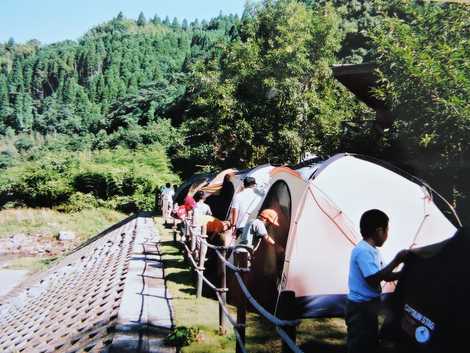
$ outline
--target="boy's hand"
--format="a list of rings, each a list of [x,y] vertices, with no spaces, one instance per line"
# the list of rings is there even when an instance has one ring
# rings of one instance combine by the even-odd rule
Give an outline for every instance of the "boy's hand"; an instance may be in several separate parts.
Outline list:
[[[277,244],[276,246],[275,244],[275,251],[278,256],[283,254],[285,251],[284,247],[281,247],[283,246]]]

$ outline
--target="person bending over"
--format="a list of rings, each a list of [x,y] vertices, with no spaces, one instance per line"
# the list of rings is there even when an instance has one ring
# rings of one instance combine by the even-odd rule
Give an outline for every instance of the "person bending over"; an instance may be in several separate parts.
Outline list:
[[[244,229],[241,235],[238,240],[238,244],[247,245],[253,246],[256,250],[259,244],[261,239],[264,239],[268,244],[275,245],[276,243],[274,239],[268,234],[266,227],[269,223],[274,226],[279,226],[278,219],[278,215],[276,211],[271,209],[264,209],[255,220],[246,224]]]

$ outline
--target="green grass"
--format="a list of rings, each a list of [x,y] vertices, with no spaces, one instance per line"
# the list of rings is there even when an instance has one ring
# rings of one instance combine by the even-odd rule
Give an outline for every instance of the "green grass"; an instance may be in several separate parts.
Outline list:
[[[46,257],[42,258],[34,257],[21,257],[10,260],[5,268],[12,270],[27,270],[34,273],[40,271],[47,269],[50,264],[59,257]]]
[[[173,298],[172,302],[175,313],[175,326],[182,326],[197,327],[200,331],[199,339],[190,345],[182,348],[181,353],[233,353],[235,349],[235,339],[233,333],[229,332],[228,336],[218,336],[218,300],[202,297],[197,300],[193,278],[193,274],[188,263],[186,263],[179,248],[173,242],[172,231],[163,228],[161,218],[157,217],[155,221],[162,238],[161,249],[162,256],[168,288]]]
[[[168,288],[173,298],[173,306],[175,314],[175,322],[176,326],[196,327],[200,329],[201,340],[182,348],[181,353],[213,353],[234,352],[236,342],[231,325],[227,322],[228,336],[218,336],[218,301],[204,297],[196,300],[193,275],[190,269],[190,264],[185,262],[180,249],[173,243],[172,231],[163,228],[161,218],[155,218],[158,229],[162,237],[161,251],[164,264]],[[303,320],[297,329],[297,342],[305,352],[318,351],[324,353],[337,353],[345,351],[345,339],[346,331],[344,320],[339,318]],[[251,353],[269,353],[281,351],[281,341],[273,326],[267,321],[256,313],[248,313],[246,333],[247,351]],[[230,306],[229,308],[234,318],[236,317],[236,307]]]
[[[338,353],[346,351],[346,329],[343,318],[323,318],[317,319],[302,320],[297,329],[297,336],[296,343],[304,352]],[[281,352],[282,343],[273,325],[262,317],[254,313],[249,313],[247,321],[247,329],[246,333],[247,341],[247,350],[251,353],[264,353]]]
[[[125,214],[115,211],[107,209],[85,209],[79,212],[71,213],[64,213],[45,208],[39,209],[23,208],[21,209],[8,209],[0,211],[0,238],[14,234],[20,233],[27,234],[40,234],[46,236],[56,236],[60,230],[73,231],[77,236],[81,242],[125,218]]]

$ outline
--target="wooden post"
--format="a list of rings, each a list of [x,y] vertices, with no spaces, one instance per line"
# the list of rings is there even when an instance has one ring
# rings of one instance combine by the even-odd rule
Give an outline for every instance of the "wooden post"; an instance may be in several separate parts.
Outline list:
[[[185,224],[184,225],[183,235],[181,241],[182,241],[184,245],[188,244],[188,239],[190,235],[190,223],[188,220],[184,220]],[[186,247],[184,246],[183,249],[184,257],[186,262],[189,263],[188,255],[189,257]]]
[[[240,288],[240,295],[239,302],[237,306],[237,323],[239,326],[238,331],[242,342],[244,347],[246,340],[246,317],[247,301],[244,295]],[[248,264],[248,253],[245,251],[241,251],[239,252],[235,252],[236,262],[237,266],[241,268],[246,268]],[[242,353],[242,350],[240,344],[237,339],[236,346],[236,353]],[[245,280],[246,275],[245,272],[241,272],[240,274],[244,282],[246,283]]]
[[[287,320],[294,320],[298,319],[298,313],[294,291],[282,291],[279,298],[278,311],[277,315],[280,319]],[[293,341],[295,344],[296,340],[296,326],[285,326],[284,329],[288,335]],[[291,353],[292,351],[284,341],[282,341],[282,353]]]
[[[223,310],[223,305],[225,306],[227,302],[227,294],[225,290],[227,287],[226,268],[225,263],[219,257],[220,275],[220,288],[225,291],[221,293],[221,297],[223,304],[219,303],[219,335],[223,336],[227,333],[225,316]],[[221,255],[226,259],[226,249],[221,250]]]
[[[203,280],[203,276],[204,266],[207,250],[207,245],[205,239],[208,237],[205,235],[201,235],[201,239],[202,239],[200,246],[199,261],[199,269],[197,273],[198,275],[197,284],[197,288],[196,295],[198,299],[202,296]]]
[[[189,220],[184,220],[184,224],[183,235],[181,240],[186,244],[187,244],[187,240],[189,236],[189,230],[190,224]]]
[[[175,243],[176,245],[177,239],[177,234],[178,230],[177,227],[174,227],[173,232],[173,243]]]
[[[189,232],[191,239],[191,244],[190,246],[191,254],[194,256],[196,248],[196,239],[197,237],[194,233],[194,227],[192,226],[190,226],[190,230]]]
[[[177,231],[177,222],[176,218],[173,218],[174,221],[172,229],[173,235],[173,242],[176,243]]]

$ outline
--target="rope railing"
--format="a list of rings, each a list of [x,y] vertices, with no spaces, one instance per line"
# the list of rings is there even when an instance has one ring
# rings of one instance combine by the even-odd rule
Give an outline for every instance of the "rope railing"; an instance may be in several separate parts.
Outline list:
[[[231,316],[227,309],[225,304],[219,293],[215,292],[220,305],[220,307],[223,313],[227,318],[231,324],[234,329],[234,333],[238,344],[237,347],[241,347],[240,348],[243,353],[247,353],[246,349],[244,348],[245,344],[244,339],[243,339],[238,331],[238,329],[244,328],[247,326],[244,324],[240,324],[235,321]]]
[[[203,282],[214,292],[219,304],[219,327],[221,334],[225,333],[225,322],[224,318],[226,318],[233,328],[236,340],[236,353],[240,352],[247,353],[245,346],[246,312],[246,304],[250,303],[253,308],[263,317],[268,321],[275,326],[277,332],[283,344],[283,352],[304,353],[295,343],[295,329],[301,320],[292,320],[282,319],[272,314],[260,304],[256,300],[250,292],[246,285],[243,277],[251,271],[250,265],[253,255],[253,251],[252,247],[245,245],[220,246],[211,244],[206,240],[207,236],[203,233],[202,229],[194,226],[191,219],[184,221],[184,231],[180,233],[180,240],[177,241],[182,245],[186,256],[194,270],[198,275],[196,296],[201,298]],[[237,319],[233,318],[227,307],[226,294],[229,290],[226,286],[226,268],[228,268],[233,272],[242,296],[240,300],[241,303],[237,305]],[[222,269],[222,285],[219,287],[213,284],[204,274],[204,265],[207,249],[212,249],[219,260],[220,265]],[[229,250],[235,263],[227,260],[226,254]]]
[[[273,315],[258,303],[253,297],[244,283],[242,279],[238,273],[235,273],[236,278],[238,283],[246,298],[263,317],[272,323],[277,326],[295,326],[299,324],[299,320],[282,320]]]

